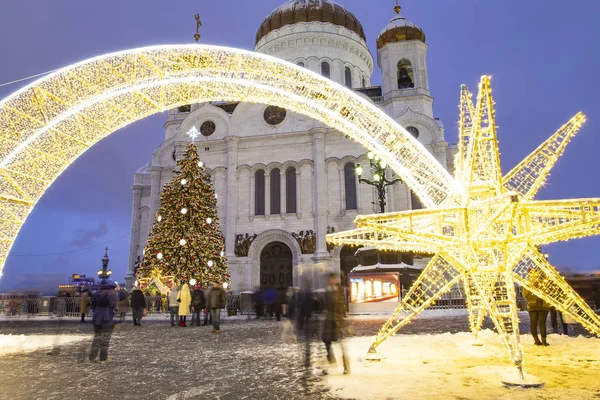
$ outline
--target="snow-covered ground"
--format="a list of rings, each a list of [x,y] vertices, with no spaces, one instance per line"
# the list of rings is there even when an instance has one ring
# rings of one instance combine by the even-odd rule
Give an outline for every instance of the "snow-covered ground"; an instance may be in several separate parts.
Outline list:
[[[35,351],[42,349],[46,349],[55,348],[55,346],[60,346],[70,344],[84,340],[91,340],[91,335],[10,335],[0,335],[0,357],[4,355],[18,353],[23,353]]]
[[[525,356],[525,371],[546,383],[541,389],[505,388],[500,381],[506,376],[516,375],[516,369],[509,361],[506,349],[501,343],[498,335],[490,330],[483,330],[478,339],[484,346],[473,346],[474,338],[472,334],[463,332],[454,334],[398,335],[387,340],[378,350],[387,358],[379,362],[370,362],[363,359],[373,337],[356,337],[346,340],[346,346],[352,358],[352,375],[341,375],[341,369],[329,368],[329,373],[323,381],[331,390],[330,394],[344,398],[377,400],[404,399],[507,399],[513,400],[532,399],[585,399],[600,398],[600,339],[554,335],[548,337],[549,347],[534,347],[531,335],[521,335]]]

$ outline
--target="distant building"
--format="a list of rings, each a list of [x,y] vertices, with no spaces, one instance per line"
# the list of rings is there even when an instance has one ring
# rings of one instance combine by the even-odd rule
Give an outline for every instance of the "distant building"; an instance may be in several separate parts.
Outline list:
[[[577,274],[566,276],[566,279],[570,286],[585,300],[593,307],[597,309],[600,308],[600,273],[596,274],[590,275],[579,275]]]
[[[86,277],[86,275],[73,274],[69,279],[67,284],[60,284],[58,287],[58,296],[74,295],[78,295],[81,291],[86,289],[90,289],[94,286],[96,282],[95,278],[91,277]]]

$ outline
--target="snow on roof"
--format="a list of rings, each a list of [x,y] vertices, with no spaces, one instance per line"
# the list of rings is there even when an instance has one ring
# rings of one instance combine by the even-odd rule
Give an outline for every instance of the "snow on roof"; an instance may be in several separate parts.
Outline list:
[[[398,271],[406,268],[417,269],[423,269],[418,266],[409,265],[404,263],[396,264],[385,264],[377,263],[377,264],[366,266],[359,265],[351,270],[351,273],[363,272],[392,271]]]

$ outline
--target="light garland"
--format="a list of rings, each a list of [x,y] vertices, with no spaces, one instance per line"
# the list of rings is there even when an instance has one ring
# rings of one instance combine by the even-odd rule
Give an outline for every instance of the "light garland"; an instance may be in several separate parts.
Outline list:
[[[391,317],[379,331],[369,351],[375,354],[377,347],[458,283],[464,285],[470,317],[470,327],[475,336],[479,331],[485,315],[489,315],[507,348],[511,359],[521,370],[522,358],[514,281],[562,312],[571,316],[591,332],[600,335],[600,318],[538,251],[538,246],[558,241],[600,234],[600,199],[537,201],[532,200],[570,140],[586,120],[580,112],[503,178],[501,172],[490,78],[484,75],[480,82],[477,104],[473,106],[471,94],[464,85],[461,94],[459,135],[459,150],[456,162],[456,177],[460,187],[445,204],[427,209],[362,216],[355,218],[358,229],[327,235],[327,241],[336,245],[367,245],[383,250],[435,254]]]
[[[193,44],[149,47],[104,55],[69,66],[32,83],[0,102],[0,219],[0,273],[9,251],[23,223],[35,204],[54,180],[80,155],[98,141],[124,126],[153,114],[187,104],[215,101],[238,101],[276,105],[307,116],[341,132],[379,155],[407,183],[426,206],[441,204],[455,191],[455,181],[422,145],[381,110],[358,94],[315,73],[271,56],[237,49]]]

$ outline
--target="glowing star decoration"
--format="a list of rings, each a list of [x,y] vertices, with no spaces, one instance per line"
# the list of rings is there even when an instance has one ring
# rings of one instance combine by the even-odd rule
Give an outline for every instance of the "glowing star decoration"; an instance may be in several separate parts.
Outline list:
[[[427,209],[359,216],[354,220],[359,229],[327,235],[327,241],[337,245],[368,245],[381,249],[434,255],[392,316],[379,331],[368,352],[374,357],[378,346],[454,286],[461,283],[466,291],[471,331],[477,336],[485,316],[489,315],[508,350],[511,360],[522,370],[522,350],[520,341],[515,289],[515,282],[582,324],[589,331],[600,336],[600,318],[549,263],[539,250],[539,246],[558,241],[600,234],[600,199],[534,201],[534,197],[570,140],[586,120],[582,113],[576,115],[505,176],[501,172],[490,78],[482,76],[476,106],[472,102],[472,95],[464,85],[461,92],[459,138],[459,150],[455,164],[458,187],[445,202]]]
[[[426,206],[440,205],[455,189],[455,180],[415,138],[370,101],[359,94],[309,70],[271,56],[250,51],[216,46],[191,44],[146,47],[105,54],[64,67],[35,81],[0,101],[0,241],[0,272],[23,223],[45,191],[70,164],[97,142],[129,124],[148,116],[185,105],[217,101],[234,101],[275,105],[308,117],[338,131],[378,154],[411,188]]]
[[[191,141],[195,141],[197,137],[199,137],[201,133],[198,130],[195,126],[191,126],[193,127],[187,132],[187,135],[193,140]]]

